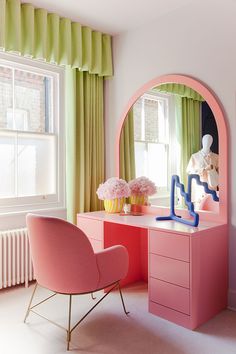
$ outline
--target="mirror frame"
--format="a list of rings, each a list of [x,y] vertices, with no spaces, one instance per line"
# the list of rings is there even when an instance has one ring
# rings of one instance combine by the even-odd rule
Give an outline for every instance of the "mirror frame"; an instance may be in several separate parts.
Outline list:
[[[119,176],[120,169],[119,162],[120,138],[123,125],[128,112],[135,102],[141,96],[147,91],[154,87],[164,83],[170,83],[183,84],[190,87],[204,97],[213,112],[217,126],[219,138],[219,172],[220,170],[219,179],[220,191],[219,195],[220,199],[219,210],[219,214],[217,214],[217,221],[228,223],[228,143],[228,133],[226,123],[226,116],[218,99],[214,93],[204,84],[198,80],[189,76],[174,74],[170,74],[168,75],[164,75],[153,79],[145,84],[135,92],[128,102],[119,122],[119,125],[117,130],[115,148],[116,175]],[[150,213],[158,213],[161,215],[168,215],[169,208],[154,206],[145,207],[145,212]],[[206,220],[215,221],[215,213],[204,211],[199,211],[200,215],[200,220]]]

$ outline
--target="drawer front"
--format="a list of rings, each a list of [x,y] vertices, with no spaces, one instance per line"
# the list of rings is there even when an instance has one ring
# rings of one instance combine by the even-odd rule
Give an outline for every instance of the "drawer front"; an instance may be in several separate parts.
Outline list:
[[[189,288],[189,263],[182,261],[161,256],[154,254],[150,254],[150,276],[156,278],[187,288]]]
[[[189,254],[189,237],[177,234],[165,232],[154,230],[150,230],[149,237],[149,243],[150,249],[148,250],[152,253],[189,262],[190,257]]]
[[[93,239],[89,238],[89,240],[93,248],[94,252],[97,252],[102,250],[103,249],[103,245],[102,241],[100,241]]]
[[[79,217],[77,219],[77,226],[90,238],[102,241],[103,239],[103,221],[94,219]]]
[[[185,314],[190,314],[190,291],[187,289],[159,280],[153,278],[149,278],[149,284],[150,300],[167,307],[178,311]]]

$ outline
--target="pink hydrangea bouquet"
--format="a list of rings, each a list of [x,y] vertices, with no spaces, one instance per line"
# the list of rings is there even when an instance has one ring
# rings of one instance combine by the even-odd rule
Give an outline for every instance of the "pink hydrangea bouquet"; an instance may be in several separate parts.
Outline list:
[[[157,191],[157,189],[154,183],[146,177],[142,176],[132,180],[128,183],[132,195],[141,196],[139,195],[150,196],[156,193]]]
[[[97,193],[99,199],[103,200],[119,198],[124,198],[129,196],[130,194],[130,188],[128,184],[125,180],[117,178],[118,177],[111,177],[104,183],[99,185],[99,186],[96,193]]]

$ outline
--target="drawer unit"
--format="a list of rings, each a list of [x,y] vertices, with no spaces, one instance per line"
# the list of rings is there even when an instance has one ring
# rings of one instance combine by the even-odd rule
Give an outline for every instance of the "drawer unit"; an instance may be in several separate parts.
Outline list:
[[[159,304],[175,310],[188,315],[190,314],[190,293],[189,289],[188,289],[172,284],[156,279],[150,277],[149,282],[150,300]]]
[[[187,234],[186,236],[173,233],[164,232],[156,230],[150,230],[149,235],[149,252],[152,253],[184,261],[189,262],[190,258],[189,243],[189,237]]]
[[[227,307],[228,252],[228,225],[220,222],[217,225],[217,219],[211,224],[202,220],[197,228],[181,225],[174,221],[156,223],[153,214],[146,214],[144,209],[144,214],[137,217],[127,215],[122,217],[118,214],[109,214],[101,211],[77,214],[78,225],[87,235],[95,252],[100,251],[107,247],[119,244],[125,246],[129,254],[129,264],[128,275],[120,282],[122,286],[142,280],[148,280],[148,291],[149,311],[153,314],[188,328],[193,329],[204,323]]]
[[[103,240],[103,221],[85,217],[82,217],[78,216],[77,219],[77,226],[90,238],[101,241]]]
[[[190,284],[189,275],[189,263],[182,261],[161,256],[154,254],[150,254],[150,270],[149,272],[151,277],[155,278],[187,288],[189,288],[189,282]]]

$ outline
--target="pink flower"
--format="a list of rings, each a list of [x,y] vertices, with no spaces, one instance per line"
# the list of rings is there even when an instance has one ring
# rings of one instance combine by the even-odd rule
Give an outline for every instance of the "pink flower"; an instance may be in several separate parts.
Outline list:
[[[117,198],[128,197],[130,194],[130,189],[128,184],[125,180],[117,178],[118,177],[113,177],[108,179],[105,183],[99,185],[99,186],[96,193],[97,193],[99,199],[103,200],[108,199],[113,199]]]
[[[132,180],[128,183],[131,191],[131,194],[136,195],[144,195],[149,196],[155,194],[157,191],[157,189],[154,183],[146,177],[142,176]]]

